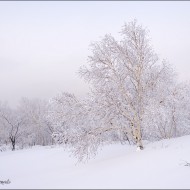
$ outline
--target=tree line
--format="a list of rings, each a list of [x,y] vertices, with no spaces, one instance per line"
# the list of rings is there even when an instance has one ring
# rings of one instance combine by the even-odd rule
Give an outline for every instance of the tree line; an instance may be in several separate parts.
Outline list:
[[[91,54],[88,58],[89,65],[80,68],[79,75],[90,85],[91,89],[88,95],[82,98],[78,98],[73,94],[65,92],[57,95],[48,101],[40,100],[30,100],[26,98],[22,99],[17,109],[13,110],[1,102],[0,109],[1,128],[0,135],[0,141],[2,144],[11,142],[13,151],[17,142],[20,146],[47,145],[55,143],[63,144],[81,161],[88,159],[96,154],[98,149],[105,144],[119,142],[132,144],[136,144],[137,148],[142,150],[144,148],[143,141],[146,140],[153,141],[181,136],[190,134],[190,87],[189,83],[179,81],[176,73],[170,64],[163,60],[159,60],[158,56],[154,51],[151,45],[148,30],[140,25],[135,20],[124,25],[120,33],[121,37],[118,41],[110,34],[105,35],[100,41],[91,44]]]

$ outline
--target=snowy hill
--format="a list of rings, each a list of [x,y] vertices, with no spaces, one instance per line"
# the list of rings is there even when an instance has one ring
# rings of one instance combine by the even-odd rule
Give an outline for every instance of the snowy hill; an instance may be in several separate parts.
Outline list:
[[[126,145],[110,145],[103,148],[99,153],[96,158],[91,160],[85,164],[76,164],[76,159],[69,157],[68,152],[61,147],[52,148],[50,147],[36,147],[31,149],[5,152],[0,152],[0,181],[10,180],[11,184],[0,184],[0,188],[52,188],[117,188],[186,188],[190,189],[190,166],[185,166],[185,161],[190,162],[190,136],[185,136],[183,137],[169,140],[165,140],[154,143],[150,143],[145,146],[145,150],[137,152],[135,147]]]

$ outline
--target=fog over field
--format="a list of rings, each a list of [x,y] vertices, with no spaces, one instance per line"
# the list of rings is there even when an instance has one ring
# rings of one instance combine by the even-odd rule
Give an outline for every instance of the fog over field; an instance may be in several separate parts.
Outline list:
[[[101,2],[97,1],[91,2],[66,2],[62,1],[52,2],[54,1],[40,2],[33,1],[21,2],[0,2],[0,83],[1,89],[0,98],[2,101],[7,100],[11,106],[15,107],[22,96],[31,98],[35,97],[49,99],[57,93],[61,91],[67,91],[75,93],[78,96],[84,96],[88,91],[88,85],[80,78],[76,74],[80,66],[87,64],[87,57],[90,55],[89,46],[91,42],[100,40],[105,34],[110,33],[115,36],[119,36],[119,32],[124,23],[136,19],[141,24],[149,29],[155,51],[159,54],[160,58],[166,58],[176,69],[182,80],[190,80],[189,70],[190,56],[189,58],[190,40],[189,34],[190,32],[190,3],[185,1],[181,2],[119,2],[113,1]]]
[[[85,1],[0,1],[0,188],[13,189],[18,188],[33,189],[94,188],[148,188],[152,189],[190,188],[190,71],[190,2],[186,1],[171,2],[157,1]]]

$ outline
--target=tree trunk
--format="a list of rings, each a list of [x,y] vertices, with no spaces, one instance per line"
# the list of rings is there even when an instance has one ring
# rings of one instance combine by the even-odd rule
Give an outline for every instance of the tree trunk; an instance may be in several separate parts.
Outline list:
[[[12,151],[15,151],[15,138],[14,137],[10,137],[11,142],[12,146]]]
[[[145,149],[144,148],[141,140],[142,139],[138,140],[137,144],[137,148],[139,148],[141,150]]]
[[[16,140],[12,141],[12,151],[15,151],[15,141]]]
[[[137,147],[137,149],[143,150],[144,149],[141,138],[141,133],[140,128],[138,131],[137,127],[133,132],[133,136],[135,140]]]

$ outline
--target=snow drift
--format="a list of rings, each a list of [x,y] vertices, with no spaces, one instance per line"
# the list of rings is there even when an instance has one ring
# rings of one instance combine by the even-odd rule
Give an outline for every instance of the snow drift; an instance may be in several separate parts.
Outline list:
[[[179,138],[161,141],[153,143],[147,143],[143,151],[136,151],[136,147],[132,146],[116,144],[105,146],[99,153],[96,158],[84,164],[76,164],[77,160],[69,155],[70,154],[61,147],[37,147],[30,149],[20,150],[13,152],[9,151],[5,152],[0,152],[0,181],[10,180],[11,184],[0,184],[0,188],[17,188],[21,189],[26,188],[44,188],[48,189],[53,188],[126,188],[177,188],[175,189],[184,188],[190,189],[190,182],[189,178],[190,174],[190,167],[185,163],[190,161],[190,136],[185,136]]]

